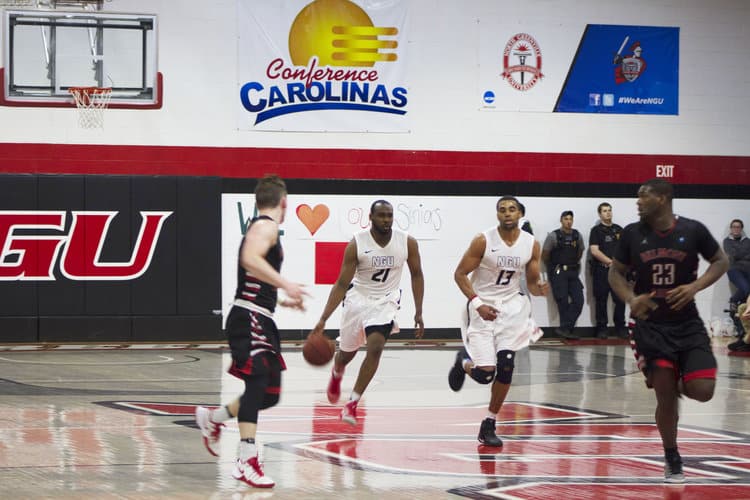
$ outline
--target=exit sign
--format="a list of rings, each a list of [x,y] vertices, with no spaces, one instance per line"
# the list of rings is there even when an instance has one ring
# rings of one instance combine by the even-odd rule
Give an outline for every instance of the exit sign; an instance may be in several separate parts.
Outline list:
[[[674,175],[674,165],[656,165],[656,177],[661,177],[672,178]]]

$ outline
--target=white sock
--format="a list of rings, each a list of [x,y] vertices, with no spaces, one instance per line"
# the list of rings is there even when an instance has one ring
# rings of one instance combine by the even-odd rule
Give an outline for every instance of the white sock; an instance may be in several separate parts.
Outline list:
[[[488,418],[494,421],[496,420],[496,414],[492,413],[493,412],[488,412],[488,414],[486,418]]]
[[[337,372],[336,370],[336,366],[334,363],[332,370],[332,374],[333,378],[338,379],[342,378],[342,377],[344,373],[344,369],[342,368],[340,372]]]
[[[253,439],[252,443],[245,440],[240,440],[239,452],[240,458],[242,462],[245,462],[251,458],[257,456],[257,447]]]
[[[216,409],[211,412],[209,417],[211,422],[216,423],[220,423],[228,420],[232,418],[227,409],[225,405],[221,407]]]
[[[361,399],[361,394],[353,391],[352,392],[350,396],[350,401],[359,401],[360,397]]]

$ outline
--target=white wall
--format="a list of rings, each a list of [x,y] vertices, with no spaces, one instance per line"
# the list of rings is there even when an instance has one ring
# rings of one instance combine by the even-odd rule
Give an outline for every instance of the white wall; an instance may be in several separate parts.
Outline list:
[[[453,272],[474,235],[497,224],[495,208],[496,197],[382,196],[374,192],[372,196],[290,195],[282,242],[286,254],[281,274],[306,285],[310,295],[306,313],[278,308],[278,324],[285,329],[310,329],[317,321],[328,297],[331,285],[314,285],[314,242],[348,242],[355,232],[367,226],[370,203],[383,197],[394,205],[395,226],[410,233],[418,240],[426,286],[423,313],[426,328],[459,328],[460,312],[466,301],[453,281]],[[595,209],[601,201],[607,201],[613,206],[614,220],[623,226],[638,219],[635,198],[546,198],[522,197],[537,240],[542,244],[547,234],[559,227],[559,215],[564,210],[573,210],[575,214],[574,227],[581,232],[587,247],[589,231],[599,220]],[[236,203],[241,203],[245,217],[253,215],[253,200],[251,195],[225,194],[222,200],[222,306],[225,317],[228,312],[236,285],[237,254],[242,237]],[[747,209],[745,201],[725,201],[720,205],[708,200],[676,199],[673,206],[677,214],[703,221],[719,243],[727,236],[730,219],[729,213],[738,213]],[[716,284],[695,296],[699,311],[706,323],[715,317],[725,317],[723,310],[728,304],[730,292],[728,280],[724,277]],[[296,209],[301,203],[313,207],[322,203],[330,209],[330,217],[312,236],[296,215]],[[548,298],[532,297],[533,315],[540,326],[557,326],[560,322],[552,295]],[[409,328],[413,326],[414,307],[408,269],[404,269],[402,277],[402,307],[398,319],[400,326]],[[582,269],[581,278],[584,282],[586,302],[577,326],[590,326],[594,325],[590,275]],[[338,309],[327,323],[327,328],[338,329]],[[403,215],[416,212],[423,215],[421,220]],[[701,261],[699,272],[705,272],[708,263]],[[351,215],[356,212],[362,214],[359,219]]]
[[[405,37],[409,45],[411,133],[404,134],[330,134],[254,132],[238,131],[237,29],[235,0],[112,0],[103,4],[106,11],[157,13],[160,24],[159,67],[165,77],[164,108],[152,111],[109,110],[104,130],[79,130],[76,124],[74,109],[0,108],[0,122],[14,125],[3,127],[0,142],[46,142],[55,143],[261,147],[287,147],[494,151],[634,153],[748,156],[748,127],[750,68],[744,63],[750,43],[750,3],[745,0],[635,0],[625,4],[608,0],[530,0],[523,2],[491,0],[409,0],[412,30]],[[516,23],[518,28],[539,30],[562,25],[569,28],[568,37],[577,41],[586,23],[680,26],[680,115],[676,116],[611,115],[483,112],[478,110],[477,22],[482,22]],[[545,59],[570,57],[574,54],[542,46]],[[498,28],[498,39],[503,43],[515,33]],[[549,75],[550,82],[560,75]]]

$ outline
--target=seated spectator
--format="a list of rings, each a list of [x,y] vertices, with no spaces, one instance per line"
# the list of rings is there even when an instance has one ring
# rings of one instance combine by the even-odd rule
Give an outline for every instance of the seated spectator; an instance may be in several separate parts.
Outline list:
[[[730,224],[730,234],[723,240],[723,248],[730,260],[730,268],[727,274],[730,281],[737,289],[730,299],[730,309],[732,313],[736,312],[738,305],[744,302],[750,293],[750,241],[744,233],[744,225],[742,221],[738,219],[734,219]]]

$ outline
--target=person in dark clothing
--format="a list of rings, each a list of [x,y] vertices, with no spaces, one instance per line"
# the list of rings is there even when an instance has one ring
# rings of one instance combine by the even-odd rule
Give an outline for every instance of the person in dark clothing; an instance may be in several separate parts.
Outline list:
[[[615,247],[621,235],[622,227],[612,222],[612,207],[607,201],[598,205],[599,223],[591,229],[589,239],[589,246],[591,257],[591,262],[593,293],[595,303],[596,337],[602,339],[607,338],[608,308],[608,301],[611,294],[614,304],[613,322],[618,336],[623,338],[627,337],[627,331],[625,327],[625,305],[612,291],[608,281],[608,273]]]
[[[580,263],[584,248],[583,239],[578,231],[572,227],[574,218],[573,212],[569,210],[562,212],[560,219],[562,227],[548,234],[543,247],[542,258],[546,265],[554,298],[558,308],[560,319],[560,327],[555,330],[556,335],[566,339],[575,340],[579,338],[573,331],[576,322],[581,313],[584,301],[583,294],[583,285],[580,279]]]
[[[736,312],[738,305],[744,302],[750,293],[750,239],[743,233],[744,225],[742,221],[738,219],[733,219],[730,224],[730,234],[723,240],[723,249],[729,258],[730,264],[730,268],[727,275],[731,283],[735,286],[736,290],[730,299],[730,308],[733,314]]]
[[[697,293],[715,283],[729,267],[728,259],[706,227],[700,222],[675,215],[672,208],[673,187],[663,179],[653,179],[640,186],[637,203],[640,222],[630,224],[624,228],[609,271],[609,283],[617,295],[630,306],[631,315],[635,321],[632,331],[632,342],[639,368],[645,373],[647,387],[654,389],[657,403],[655,417],[664,450],[664,476],[667,483],[684,483],[683,465],[677,446],[678,399],[681,395],[704,403],[713,397],[716,382],[717,364],[705,326],[698,313],[694,298]],[[706,259],[710,264],[702,275],[698,275],[699,256]],[[636,281],[633,288],[626,282],[630,269],[636,269]]]
[[[519,221],[519,227],[524,231],[528,233],[533,235],[533,231],[530,222],[526,217],[526,212],[525,205],[519,202],[519,206],[520,210],[521,218]]]

